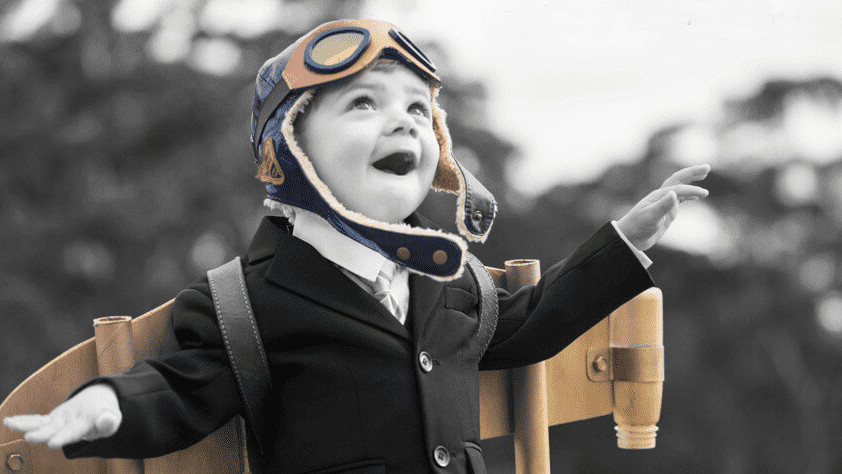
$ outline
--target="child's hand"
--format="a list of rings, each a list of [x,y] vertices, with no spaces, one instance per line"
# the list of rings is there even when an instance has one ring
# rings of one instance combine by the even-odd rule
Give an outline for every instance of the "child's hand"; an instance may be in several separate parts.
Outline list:
[[[7,417],[3,422],[7,428],[17,431],[25,432],[25,439],[32,444],[46,442],[48,447],[55,450],[65,445],[82,440],[90,441],[111,436],[116,432],[122,420],[122,416],[116,394],[110,385],[100,383],[87,387],[51,411],[50,415],[22,415]]]
[[[665,181],[662,186],[649,194],[640,201],[624,216],[617,223],[621,231],[637,249],[644,251],[652,247],[661,237],[678,215],[678,204],[686,200],[694,200],[706,197],[709,193],[706,189],[688,184],[693,181],[703,180],[710,170],[710,166],[705,164],[688,167],[676,172]]]

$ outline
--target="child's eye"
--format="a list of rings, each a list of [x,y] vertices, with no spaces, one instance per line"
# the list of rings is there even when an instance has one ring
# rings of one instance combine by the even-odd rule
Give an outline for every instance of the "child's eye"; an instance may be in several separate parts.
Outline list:
[[[431,117],[431,111],[429,105],[425,103],[421,102],[416,102],[409,106],[409,111],[412,113],[417,114],[424,117]]]
[[[370,110],[374,108],[374,102],[372,98],[368,96],[359,96],[352,101],[352,108],[357,109],[366,110]]]

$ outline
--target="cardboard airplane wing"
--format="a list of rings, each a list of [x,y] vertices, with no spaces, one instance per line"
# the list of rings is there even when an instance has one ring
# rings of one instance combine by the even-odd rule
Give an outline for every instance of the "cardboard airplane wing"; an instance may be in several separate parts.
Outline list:
[[[122,372],[129,369],[136,360],[161,357],[178,349],[169,318],[172,300],[138,317],[116,316],[94,319],[95,336],[69,349],[40,369],[15,388],[0,406],[0,417],[32,413],[46,414],[65,400],[72,390],[94,376]],[[89,458],[67,460],[60,450],[51,450],[44,444],[30,444],[23,439],[23,434],[0,426],[0,455],[2,459],[2,472],[31,473],[49,473],[58,472],[75,474],[122,473],[244,473],[249,472],[247,460],[244,421],[238,416],[200,442],[184,450],[160,457],[140,460]]]

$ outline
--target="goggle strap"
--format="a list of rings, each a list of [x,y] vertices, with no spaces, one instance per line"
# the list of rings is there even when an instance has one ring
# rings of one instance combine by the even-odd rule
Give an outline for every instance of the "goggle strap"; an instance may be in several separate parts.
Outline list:
[[[274,87],[261,105],[256,124],[255,133],[252,142],[253,151],[257,161],[260,162],[260,154],[261,138],[267,122],[277,108],[284,100],[290,91],[285,81],[282,78]]]

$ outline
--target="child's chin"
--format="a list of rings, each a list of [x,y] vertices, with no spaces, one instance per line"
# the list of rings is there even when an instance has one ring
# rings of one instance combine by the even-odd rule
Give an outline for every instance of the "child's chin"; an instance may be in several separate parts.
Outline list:
[[[396,223],[401,222],[415,211],[426,196],[431,187],[431,183],[422,183],[417,171],[402,176],[378,172],[376,176],[370,176],[367,185],[361,186],[367,195],[363,197],[363,201],[358,200],[359,208],[363,209],[362,214],[377,220]]]
[[[400,208],[396,206],[392,206],[388,209],[380,209],[373,213],[375,219],[385,222],[396,223],[401,223],[416,210],[408,207]]]
[[[406,199],[406,196],[397,197],[395,196],[385,195],[368,208],[368,212],[362,212],[366,216],[383,222],[398,223],[402,222],[416,210],[418,207]]]

